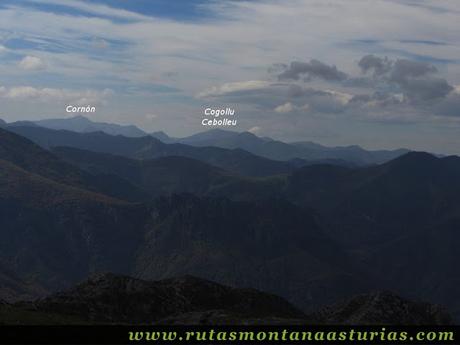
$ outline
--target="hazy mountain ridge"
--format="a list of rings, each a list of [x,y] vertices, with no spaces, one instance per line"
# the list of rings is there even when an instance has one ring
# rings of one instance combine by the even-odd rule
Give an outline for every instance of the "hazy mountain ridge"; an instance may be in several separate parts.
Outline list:
[[[8,161],[16,166],[29,172],[60,183],[79,188],[87,189],[94,192],[106,194],[113,197],[131,200],[142,199],[145,195],[142,191],[137,189],[128,182],[121,179],[116,175],[107,172],[103,174],[89,174],[57,158],[56,156],[23,137],[6,130],[0,129],[0,159]],[[115,184],[118,188],[112,188]]]
[[[36,125],[50,129],[63,130],[68,130],[83,133],[101,131],[108,134],[115,135],[121,135],[129,137],[140,137],[145,136],[148,134],[134,125],[122,125],[110,123],[99,122],[95,122],[83,116],[76,116],[76,117],[60,119],[49,119],[33,121]]]
[[[357,146],[329,147],[310,142],[302,142],[286,143],[266,137],[259,137],[249,132],[238,132],[219,129],[213,129],[208,131],[202,132],[183,138],[172,138],[162,131],[152,132],[150,136],[157,139],[166,144],[184,144],[199,147],[210,147],[230,149],[242,149],[255,155],[273,160],[284,161],[299,159],[315,162],[327,161],[340,163],[340,161],[362,166],[383,163],[409,152],[405,149],[391,150],[380,150],[370,151]],[[94,122],[84,116],[77,116],[71,118],[42,120],[36,121],[20,121],[2,125],[10,127],[38,126],[50,129],[71,131],[81,133],[88,133],[100,131],[110,135],[119,135],[138,138],[149,135],[135,126],[124,126],[115,124]]]
[[[78,280],[93,270],[103,269],[127,273],[132,272],[145,277],[166,277],[187,271],[207,277],[236,284],[265,284],[269,291],[279,291],[291,295],[284,287],[280,278],[289,273],[284,269],[283,261],[295,262],[315,258],[302,274],[295,273],[300,282],[307,278],[312,280],[306,291],[315,296],[315,282],[328,271],[328,279],[343,279],[354,272],[345,273],[349,268],[337,269],[336,264],[346,261],[339,255],[340,249],[323,234],[311,213],[284,201],[276,200],[257,203],[237,202],[224,199],[200,198],[189,195],[161,198],[151,203],[140,205],[130,204],[79,188],[65,185],[17,167],[10,162],[6,162],[1,176],[3,188],[0,193],[2,232],[4,247],[1,252],[4,261],[10,263],[23,279],[36,271],[40,272],[37,282],[51,290]],[[317,251],[325,245],[333,255],[324,255]],[[241,270],[235,268],[235,252],[240,252],[239,266]],[[350,289],[361,289],[352,282]],[[22,142],[20,137],[13,135],[14,140]],[[265,272],[263,276],[258,273],[262,268]],[[283,233],[283,229],[289,229],[289,234]],[[208,249],[202,252],[205,242]],[[33,264],[27,262],[36,257]],[[173,259],[171,253],[177,254]]]
[[[419,298],[447,305],[456,316],[459,310],[456,267],[460,264],[458,227],[460,218],[460,157],[439,158],[425,153],[409,153],[382,165],[360,168],[323,165],[306,166],[283,176],[257,179],[240,177],[234,182],[234,175],[200,162],[181,157],[165,157],[151,162],[134,160],[123,157],[58,147],[52,154],[17,135],[2,131],[0,137],[0,191],[2,242],[0,261],[11,267],[17,277],[36,283],[40,292],[74,284],[95,270],[108,270],[150,279],[157,279],[191,273],[206,278],[234,285],[252,286],[282,295],[303,308],[336,301],[347,296],[379,288],[391,289],[411,298]],[[82,171],[77,166],[99,173],[109,172],[141,190],[147,189],[145,185],[133,183],[143,163],[153,171],[152,177],[172,173],[170,182],[152,181],[151,188],[167,194],[189,190],[187,186],[200,185],[193,193],[204,197],[190,195],[172,196],[138,204],[127,202],[128,198],[109,197],[103,190],[91,190],[90,185],[66,183],[69,176],[105,176]],[[192,179],[184,184],[181,179],[187,176],[187,165],[201,177],[198,184]],[[137,140],[143,144],[153,139],[138,138],[132,148],[121,145],[110,149],[137,150]],[[230,196],[246,192],[245,202],[213,196]],[[117,138],[100,133],[92,133],[89,137]],[[66,131],[50,131],[70,140]],[[34,132],[37,128],[17,126]],[[114,183],[112,193],[117,192],[118,185]],[[60,156],[73,164],[64,163]]]
[[[216,129],[196,134],[186,138],[178,139],[178,142],[196,146],[212,146],[232,149],[239,148],[260,156],[275,160],[287,161],[294,159],[304,159],[308,161],[337,160],[345,161],[359,165],[366,165],[379,164],[390,160],[409,152],[405,149],[369,151],[358,146],[336,147],[328,147],[309,142],[286,143],[268,138],[261,138],[249,132],[233,132]]]
[[[113,174],[128,181],[151,196],[169,195],[176,193],[191,193],[204,196],[224,196],[236,200],[247,200],[260,199],[279,195],[284,178],[280,177],[255,178],[236,175],[194,159],[177,156],[170,156],[149,160],[139,160],[110,154],[100,153],[66,147],[57,147],[51,151],[65,161],[93,174],[101,175],[108,174]]]
[[[135,138],[131,138],[120,136],[112,136],[102,132],[84,133],[79,133],[61,130],[53,130],[37,127],[20,126],[7,128],[13,132],[26,137],[43,147],[47,149],[60,146],[67,146],[97,152],[114,154],[139,159],[151,159],[169,156],[181,156],[196,159],[237,174],[252,176],[267,176],[287,173],[292,171],[296,168],[288,162],[275,161],[260,157],[240,149],[231,150],[213,147],[197,147],[181,144],[166,144],[150,136]]]
[[[460,238],[457,231],[460,217],[460,158],[455,156],[439,158],[429,154],[413,152],[380,166],[353,170],[334,167],[308,167],[293,173],[290,190],[292,200],[307,206],[313,206],[323,214],[323,219],[327,219],[327,228],[330,235],[352,251],[356,259],[361,258],[367,267],[371,267],[386,277],[388,287],[412,297],[428,298],[439,303],[449,305],[457,315],[460,309],[453,292],[457,287],[459,282],[454,272],[460,263],[460,257],[454,248],[460,243]],[[310,193],[301,193],[307,189]]]

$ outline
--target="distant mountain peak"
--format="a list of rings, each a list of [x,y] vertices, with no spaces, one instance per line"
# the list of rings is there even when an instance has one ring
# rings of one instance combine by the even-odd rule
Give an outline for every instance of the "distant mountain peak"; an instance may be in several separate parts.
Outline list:
[[[34,121],[35,124],[42,127],[58,130],[66,130],[84,133],[100,131],[113,135],[121,135],[129,137],[138,137],[145,136],[148,134],[134,125],[124,125],[102,122],[96,122],[82,115],[77,115],[77,116],[66,118],[47,119]]]
[[[81,120],[89,122],[94,122],[89,119],[89,118],[82,115],[75,115],[77,116],[70,117],[69,120]]]
[[[168,143],[166,144],[172,143],[176,141],[176,139],[171,137],[163,131],[156,131],[151,133],[150,132],[150,136],[159,140],[163,142],[164,143]]]
[[[241,131],[238,135],[238,136],[243,137],[258,138],[259,138],[258,136],[253,133],[246,131],[242,132]]]
[[[156,131],[154,132],[151,133],[154,134],[168,136],[164,131]]]
[[[403,166],[424,164],[435,163],[441,159],[430,153],[418,151],[414,151],[406,153],[387,163],[389,165],[395,166],[399,166],[403,165]]]
[[[419,159],[432,160],[438,159],[435,155],[427,152],[421,151],[411,151],[397,158],[397,160],[415,159]]]

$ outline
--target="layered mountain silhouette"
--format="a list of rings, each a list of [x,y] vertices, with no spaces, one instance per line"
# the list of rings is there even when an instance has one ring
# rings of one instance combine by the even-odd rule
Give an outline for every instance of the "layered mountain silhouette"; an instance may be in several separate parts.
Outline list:
[[[447,306],[454,317],[460,316],[457,270],[460,260],[458,252],[460,220],[460,158],[454,156],[441,158],[424,152],[411,152],[379,165],[365,166],[330,164],[296,164],[263,158],[243,150],[181,144],[167,144],[150,136],[135,138],[109,135],[103,132],[83,133],[48,129],[38,126],[8,126],[0,131],[0,299],[10,301],[33,298],[75,285],[95,272],[106,271],[152,280],[190,275],[237,287],[252,287],[282,296],[308,314],[322,305],[335,303],[351,296],[375,290],[390,290],[412,299],[420,299]],[[393,303],[420,316],[422,307],[408,307],[395,297],[382,294],[354,300],[351,305],[365,308]],[[344,305],[344,313],[321,314],[329,323],[372,322],[373,313],[347,315],[348,306]],[[207,318],[202,314],[191,311],[175,321]],[[213,312],[211,319],[227,316]]]
[[[44,289],[53,290],[73,283],[95,270],[106,270],[157,279],[175,275],[190,273],[238,285],[264,287],[268,290],[288,294],[294,299],[305,299],[299,303],[306,306],[318,296],[317,303],[344,296],[349,292],[359,292],[368,286],[367,279],[343,264],[349,259],[319,227],[313,213],[282,200],[269,200],[256,203],[236,201],[220,198],[200,198],[190,195],[165,197],[143,204],[137,204],[60,182],[61,176],[52,179],[38,171],[26,170],[13,164],[21,155],[17,150],[13,161],[4,161],[0,194],[2,237],[2,259],[9,264],[22,279],[29,279],[36,271],[40,272],[35,281]],[[320,287],[324,280],[336,282],[344,287],[340,290],[325,294]],[[19,143],[26,144],[60,162],[58,158],[16,135],[9,135]],[[310,262],[299,271],[291,271],[291,267],[299,260]],[[287,278],[303,288],[292,290],[285,282]],[[22,155],[26,156],[30,150],[24,147]]]
[[[287,162],[275,161],[255,155],[240,149],[231,150],[214,147],[197,147],[181,144],[166,144],[150,136],[135,138],[120,136],[112,136],[102,132],[79,133],[61,130],[52,130],[39,127],[27,126],[8,127],[11,131],[28,138],[44,148],[49,148],[61,146],[65,146],[103,153],[109,153],[139,159],[151,159],[169,156],[180,156],[199,160],[211,165],[216,166],[237,174],[252,176],[266,176],[287,173],[294,169],[294,165]]]
[[[189,158],[177,156],[170,156],[154,159],[139,160],[115,155],[65,147],[52,148],[52,152],[63,160],[85,171],[97,176],[115,175],[127,181],[151,196],[169,195],[176,193],[190,193],[202,196],[224,196],[236,200],[254,200],[277,196],[280,192],[280,184],[284,184],[284,178],[279,176],[258,178],[241,176],[207,164],[201,161]],[[145,195],[140,200],[145,200]]]
[[[349,162],[358,165],[369,165],[382,163],[390,160],[409,152],[404,149],[390,151],[386,150],[372,151],[365,150],[358,146],[336,147],[328,147],[310,142],[306,142],[286,143],[268,138],[261,138],[250,132],[235,132],[215,129],[205,132],[196,134],[186,138],[177,140],[182,143],[197,146],[213,146],[231,149],[239,148],[260,156],[276,160],[282,160],[303,159],[309,161],[321,162],[327,160],[331,162],[335,161],[339,164],[345,162]]]
[[[302,142],[286,143],[265,137],[259,137],[249,132],[237,132],[218,129],[214,129],[182,138],[174,138],[161,131],[154,132],[149,135],[166,144],[185,144],[197,147],[209,147],[229,149],[240,149],[261,157],[267,158],[271,160],[286,161],[296,160],[297,164],[307,165],[312,162],[317,163],[328,163],[347,166],[354,165],[362,166],[383,163],[409,152],[405,149],[368,151],[358,146],[328,147],[311,142]],[[41,120],[37,121],[20,121],[2,125],[12,128],[17,127],[40,127],[57,130],[65,130],[82,133],[102,132],[111,135],[120,135],[133,138],[146,137],[147,133],[134,126],[95,122],[83,116],[78,116],[70,118]],[[49,145],[56,145],[55,141],[50,139]],[[151,154],[150,158],[155,158]]]
[[[51,129],[75,131],[75,132],[86,133],[100,131],[113,135],[121,135],[129,137],[141,137],[148,134],[135,126],[131,125],[120,125],[111,123],[95,122],[83,116],[76,116],[76,117],[61,119],[49,119],[34,121],[32,122],[39,126]]]
[[[64,162],[48,151],[44,150],[27,139],[5,130],[0,129],[0,163],[4,166],[5,172],[12,169],[25,170],[21,172],[31,179],[37,178],[35,175],[46,178],[53,182],[57,182],[69,186],[77,187],[129,200],[136,200],[142,198],[146,193],[138,189],[127,181],[110,172],[98,174],[90,174]],[[15,178],[14,174],[10,177]]]
[[[378,167],[353,170],[328,166],[318,166],[301,169],[292,175],[288,192],[293,202],[313,207],[323,214],[323,218],[327,220],[330,235],[355,254],[355,258],[361,257],[364,262],[387,278],[390,287],[394,287],[410,296],[435,298],[438,303],[450,304],[458,313],[458,304],[453,300],[450,291],[454,291],[458,283],[454,269],[459,263],[459,257],[454,248],[460,241],[458,233],[460,202],[460,157],[438,158],[429,154],[413,152]]]
[[[10,304],[0,304],[0,324],[133,324],[258,324],[344,324],[413,325],[447,325],[451,323],[451,317],[440,307],[426,303],[409,301],[387,292],[382,293],[378,292],[367,295],[360,295],[339,304],[322,308],[314,313],[308,315],[278,296],[247,288],[234,288],[191,276],[186,276],[157,281],[148,281],[112,274],[99,274],[72,288],[35,301]]]

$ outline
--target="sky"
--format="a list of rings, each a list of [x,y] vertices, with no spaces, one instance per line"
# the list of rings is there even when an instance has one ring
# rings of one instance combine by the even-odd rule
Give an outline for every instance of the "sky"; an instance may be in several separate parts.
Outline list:
[[[85,115],[93,120],[136,125],[148,132],[163,130],[172,136],[184,136],[209,129],[202,126],[203,112],[208,107],[219,109],[229,107],[235,110],[236,128],[226,128],[288,141],[313,141],[327,145],[360,145],[369,149],[392,149],[401,147],[447,154],[460,154],[460,7],[457,0],[198,0],[1,0],[0,5],[0,118],[9,121],[72,117],[64,111],[67,105],[88,105],[96,107],[96,112]]]

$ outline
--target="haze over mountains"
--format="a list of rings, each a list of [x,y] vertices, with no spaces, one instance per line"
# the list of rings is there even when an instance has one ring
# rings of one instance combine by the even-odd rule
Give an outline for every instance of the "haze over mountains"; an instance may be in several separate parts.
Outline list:
[[[389,151],[385,150],[373,151],[364,150],[358,146],[338,147],[328,147],[310,142],[285,143],[269,138],[262,138],[248,132],[241,133],[219,129],[214,129],[182,138],[173,138],[161,131],[149,134],[153,137],[167,144],[177,143],[200,147],[216,147],[228,149],[241,149],[259,156],[274,160],[288,161],[293,159],[300,160],[330,162],[336,164],[351,164],[360,165],[379,164],[397,157],[409,151],[404,149]],[[8,124],[7,127],[28,126],[38,126],[50,129],[65,130],[81,133],[88,133],[100,131],[112,135],[121,135],[127,137],[137,138],[149,135],[135,126],[125,126],[113,124],[94,122],[82,116],[78,116],[71,118],[34,121],[22,121]]]
[[[268,138],[261,138],[249,132],[238,133],[217,129],[206,132],[197,134],[178,140],[178,142],[195,146],[214,146],[232,149],[235,148],[240,148],[260,156],[276,160],[282,160],[303,159],[311,161],[323,161],[335,163],[348,162],[358,165],[365,165],[382,163],[397,157],[409,151],[403,149],[391,151],[366,151],[358,146],[338,147],[328,147],[310,142],[299,142],[288,144]]]
[[[114,135],[121,135],[129,137],[139,137],[147,135],[144,131],[133,125],[121,125],[109,123],[95,122],[83,116],[76,116],[76,117],[60,119],[49,119],[33,121],[36,125],[47,128],[54,129],[61,129],[84,133],[99,131]]]
[[[381,164],[363,165],[307,161],[301,164],[262,157],[238,148],[225,148],[199,145],[195,135],[194,145],[179,143],[167,144],[150,136],[135,138],[101,132],[81,133],[20,124],[0,128],[0,269],[1,299],[14,300],[42,295],[76,284],[95,272],[107,271],[152,280],[175,277],[189,274],[238,287],[250,287],[277,294],[307,312],[357,294],[389,289],[401,295],[447,306],[455,317],[460,316],[457,267],[460,263],[458,251],[460,219],[460,157],[440,157],[420,152],[410,152]],[[220,131],[204,134],[210,141]],[[222,141],[232,137],[225,131]],[[265,137],[257,141],[270,142]]]

